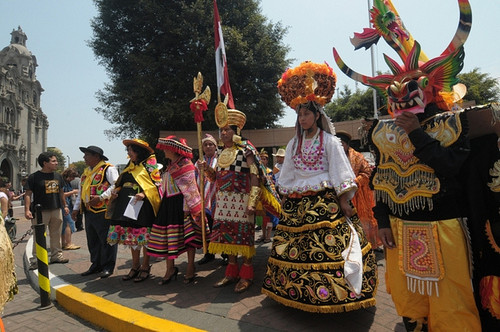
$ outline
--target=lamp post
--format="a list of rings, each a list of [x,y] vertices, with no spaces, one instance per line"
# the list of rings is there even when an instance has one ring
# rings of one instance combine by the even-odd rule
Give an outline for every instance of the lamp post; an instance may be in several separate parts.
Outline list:
[[[71,164],[69,155],[67,155],[68,168],[70,167],[70,163]]]

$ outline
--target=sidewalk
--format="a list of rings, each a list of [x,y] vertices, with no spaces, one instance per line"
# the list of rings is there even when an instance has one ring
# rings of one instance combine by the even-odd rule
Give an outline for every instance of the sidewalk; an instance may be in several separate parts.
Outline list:
[[[212,262],[201,266],[197,265],[197,277],[194,283],[186,285],[181,281],[186,268],[186,254],[175,261],[180,271],[178,279],[160,287],[157,283],[165,272],[165,262],[152,260],[152,277],[144,282],[122,281],[121,277],[129,271],[131,263],[130,249],[119,246],[116,268],[113,275],[106,279],[99,279],[94,275],[85,277],[79,276],[90,266],[85,231],[74,233],[72,238],[74,243],[82,247],[78,250],[64,251],[64,255],[71,261],[67,264],[58,264],[50,265],[52,296],[56,301],[56,307],[49,310],[58,310],[60,316],[54,318],[51,324],[67,316],[65,309],[85,321],[69,316],[82,326],[71,331],[84,331],[100,329],[85,322],[86,321],[109,330],[120,331],[148,330],[153,331],[191,331],[195,330],[218,331],[311,331],[319,330],[330,331],[404,331],[404,327],[396,313],[391,299],[385,290],[383,257],[379,254],[379,282],[376,307],[338,314],[314,314],[287,307],[273,301],[260,293],[260,288],[271,243],[256,245],[257,254],[254,259],[255,277],[254,283],[248,291],[242,294],[235,294],[231,286],[224,288],[212,288],[213,284],[223,277],[224,269],[219,256]],[[15,317],[17,298],[31,295],[24,295],[25,287],[21,285],[21,293],[17,295],[13,302],[7,303],[3,319],[8,331],[15,331]],[[23,235],[29,224],[21,217],[18,223],[18,237]],[[38,290],[38,277],[30,270],[28,281]],[[30,243],[27,247],[24,242],[19,245],[28,248],[26,254],[31,255]],[[16,247],[16,264],[20,263],[19,251]],[[202,252],[197,252],[196,261],[202,258]],[[22,283],[23,277],[18,267],[18,277]],[[48,310],[37,311],[42,316]],[[27,269],[27,256],[23,261]],[[60,326],[59,330],[69,330]]]

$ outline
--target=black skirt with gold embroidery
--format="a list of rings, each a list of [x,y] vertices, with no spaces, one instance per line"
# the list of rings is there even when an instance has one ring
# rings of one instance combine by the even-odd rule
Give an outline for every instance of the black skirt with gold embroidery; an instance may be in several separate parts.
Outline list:
[[[351,231],[343,215],[334,190],[325,190],[310,196],[304,196],[300,198],[287,198],[283,206],[282,214],[274,236],[271,255],[268,261],[266,274],[263,285],[262,292],[278,302],[288,306],[311,312],[330,313],[348,311],[374,306],[377,283],[377,266],[375,257],[361,227],[359,220],[356,215],[351,219],[359,236],[363,257],[363,277],[361,294],[357,296],[349,287],[344,278],[344,261],[342,253],[350,243]]]

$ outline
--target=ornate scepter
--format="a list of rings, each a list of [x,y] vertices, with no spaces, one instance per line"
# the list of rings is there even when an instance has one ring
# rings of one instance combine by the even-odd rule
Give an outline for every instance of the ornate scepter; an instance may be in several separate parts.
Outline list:
[[[200,162],[204,160],[202,146],[202,122],[204,121],[203,112],[208,109],[207,105],[210,101],[211,93],[209,86],[206,87],[203,93],[201,93],[203,84],[203,76],[199,71],[198,74],[193,80],[193,90],[196,96],[190,102],[190,108],[194,113],[194,119],[197,125],[197,129],[199,152],[199,160]],[[200,186],[201,202],[201,224],[202,230],[203,252],[205,254],[207,253],[206,230],[204,195],[204,172],[202,168],[199,171]]]

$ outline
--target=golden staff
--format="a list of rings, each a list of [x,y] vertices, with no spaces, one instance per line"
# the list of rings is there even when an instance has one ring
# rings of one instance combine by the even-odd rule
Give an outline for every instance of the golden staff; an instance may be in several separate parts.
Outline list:
[[[202,122],[204,121],[203,112],[209,109],[207,105],[210,101],[211,93],[209,86],[206,87],[203,93],[201,93],[203,84],[203,76],[199,71],[198,74],[193,80],[193,90],[196,96],[190,102],[190,107],[194,114],[194,119],[197,125],[197,129],[199,152],[199,159],[200,163],[204,160],[202,146]],[[199,172],[201,203],[201,224],[202,230],[203,252],[205,254],[207,253],[206,230],[205,209],[205,205],[204,201],[205,197],[204,192],[204,170],[200,168]]]

